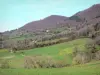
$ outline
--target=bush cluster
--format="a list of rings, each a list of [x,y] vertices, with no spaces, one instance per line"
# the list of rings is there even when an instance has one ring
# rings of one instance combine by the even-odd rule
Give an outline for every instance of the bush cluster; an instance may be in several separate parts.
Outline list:
[[[90,55],[87,54],[89,53],[83,52],[78,52],[74,58],[73,59],[73,64],[83,64],[89,62],[91,59]]]
[[[10,68],[10,66],[8,62],[10,61],[4,59],[0,59],[0,68],[5,69],[6,68]]]
[[[68,66],[68,64],[66,64],[66,63],[54,60],[50,57],[48,56],[49,57],[39,56],[26,56],[24,62],[24,68],[29,68],[27,69],[34,68],[58,68],[66,66]]]
[[[99,47],[98,42],[97,44],[95,40],[91,40],[87,42],[85,46],[85,49],[87,50],[81,51],[79,48],[75,47],[72,54],[73,56],[73,64],[83,64],[91,61],[92,60],[100,60],[100,51],[96,48]]]

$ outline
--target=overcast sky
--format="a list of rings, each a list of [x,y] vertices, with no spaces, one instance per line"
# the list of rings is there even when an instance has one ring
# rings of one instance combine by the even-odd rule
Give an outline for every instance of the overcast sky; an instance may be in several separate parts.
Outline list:
[[[77,12],[78,12],[87,8],[88,8],[93,5],[96,4],[100,3],[100,0],[0,0],[0,32],[1,32],[14,29],[18,28],[29,22],[45,18],[46,17],[52,15],[58,15],[67,16],[67,17],[71,16]]]

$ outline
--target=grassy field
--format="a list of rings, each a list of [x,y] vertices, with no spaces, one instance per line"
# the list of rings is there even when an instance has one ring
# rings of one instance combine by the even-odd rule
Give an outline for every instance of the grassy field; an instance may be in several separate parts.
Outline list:
[[[83,65],[73,66],[64,68],[60,68],[46,69],[0,69],[0,75],[100,75],[100,61],[97,61]]]
[[[25,63],[23,61],[25,56],[36,55],[46,56],[50,56],[54,59],[61,60],[63,60],[68,63],[71,63],[72,58],[70,57],[72,56],[67,55],[67,54],[72,52],[73,48],[77,46],[78,47],[82,48],[83,50],[84,46],[84,45],[88,39],[89,41],[90,39],[85,38],[83,39],[79,39],[68,42],[63,43],[54,45],[53,46],[49,46],[40,48],[37,48],[29,50],[20,51],[16,53],[11,53],[6,50],[0,50],[0,57],[3,58],[10,60],[10,62],[9,62],[12,68],[17,68],[15,67],[20,68],[22,68],[23,65],[21,64]],[[24,52],[24,55],[21,54],[21,52]]]
[[[73,66],[64,68],[60,68],[46,69],[25,69],[23,68],[24,58],[26,56],[37,55],[46,56],[50,56],[54,59],[59,60],[63,60],[67,63],[71,64],[72,62],[72,57],[70,56],[70,52],[71,54],[74,48],[75,47],[79,47],[81,51],[82,50],[85,50],[85,47],[84,46],[88,40],[91,40],[87,38],[83,38],[85,39],[79,39],[68,42],[63,43],[54,45],[53,46],[49,46],[40,48],[37,48],[29,50],[20,51],[16,53],[9,53],[6,49],[0,50],[0,58],[7,59],[11,62],[9,62],[11,68],[17,68],[15,69],[0,69],[0,75],[62,75],[60,74],[65,75],[100,75],[100,61],[96,62],[89,63],[84,65]],[[20,52],[24,52],[24,56],[22,53]]]

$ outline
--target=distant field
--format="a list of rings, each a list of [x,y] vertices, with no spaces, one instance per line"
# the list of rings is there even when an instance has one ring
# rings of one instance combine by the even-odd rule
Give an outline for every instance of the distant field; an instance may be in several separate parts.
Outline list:
[[[10,60],[10,62],[9,62],[12,68],[22,68],[23,66],[24,61],[23,61],[25,56],[36,55],[46,56],[50,56],[54,59],[59,60],[63,60],[67,63],[71,64],[72,60],[71,56],[67,55],[72,52],[73,48],[77,46],[78,47],[82,49],[84,49],[84,45],[86,42],[87,41],[91,39],[85,38],[83,39],[79,39],[68,42],[63,43],[54,45],[53,46],[49,46],[45,47],[37,48],[29,50],[23,50],[25,51],[22,50],[16,53],[9,53],[6,49],[4,50],[0,50],[0,57],[6,59]],[[21,54],[21,52],[24,52],[24,55]]]

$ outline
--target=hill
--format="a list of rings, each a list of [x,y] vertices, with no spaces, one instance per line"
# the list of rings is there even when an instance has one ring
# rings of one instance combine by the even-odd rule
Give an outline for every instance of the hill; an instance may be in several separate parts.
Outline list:
[[[84,26],[88,24],[89,24],[89,25],[98,23],[100,20],[100,4],[97,4],[93,5],[90,7],[86,9],[75,14],[64,21],[65,23],[66,25],[66,23],[72,26],[80,26],[78,25],[83,26]]]
[[[99,15],[100,11],[100,4],[96,4],[87,9],[79,12],[70,17],[59,16],[57,15],[52,15],[43,19],[36,21],[35,21],[28,23],[22,27],[18,29],[7,32],[5,32],[3,33],[4,45],[6,45],[2,47],[9,48],[13,47],[13,45],[15,46],[16,44],[20,44],[20,45],[24,44],[25,41],[27,41],[27,46],[23,46],[26,47],[33,41],[40,41],[40,42],[55,40],[62,38],[66,38],[66,39],[68,38],[72,40],[74,37],[74,39],[78,37],[90,37],[88,36],[93,35],[93,37],[95,32],[95,36],[100,35],[100,13]],[[21,42],[19,41],[24,40]],[[94,27],[94,31],[93,29]]]
[[[80,26],[81,29],[82,27],[81,26],[89,25],[99,23],[100,19],[100,4],[96,4],[90,7],[85,10],[79,12],[70,17],[68,17],[57,15],[52,15],[40,20],[30,22],[26,24],[22,27],[18,29],[10,31],[11,32],[5,32],[4,34],[6,35],[17,36],[21,34],[25,34],[29,33],[30,34],[34,32],[37,33],[43,31],[47,29],[58,28],[62,26],[69,26],[73,27]]]
[[[70,17],[60,16],[56,15],[52,15],[47,17],[43,19],[38,21],[34,21],[27,24],[20,28],[21,29],[30,30],[34,31],[35,30],[40,30],[52,28],[59,27],[60,24],[64,24],[64,23],[72,25],[73,26],[82,24],[81,25],[84,23],[86,24],[86,21],[88,23],[92,22],[90,23],[96,22],[100,20],[100,4],[96,4],[84,10],[77,13]]]
[[[52,16],[49,16],[43,19],[36,21],[35,21],[28,23],[27,24],[20,28],[20,30],[24,30],[33,31],[46,29],[53,28],[57,26],[57,24],[65,19],[67,19],[67,17],[55,15],[50,15]]]

